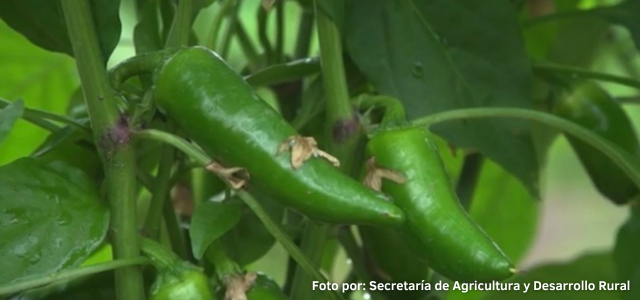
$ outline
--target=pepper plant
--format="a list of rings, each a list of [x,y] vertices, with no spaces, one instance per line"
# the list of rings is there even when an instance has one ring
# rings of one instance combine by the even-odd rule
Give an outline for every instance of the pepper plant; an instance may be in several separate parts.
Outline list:
[[[640,47],[640,1],[458,0],[124,0],[7,0],[0,2],[1,35],[0,102],[0,293],[0,299],[295,299],[492,299],[547,298],[549,294],[524,294],[519,291],[480,291],[438,290],[435,283],[506,283],[602,281],[640,283],[639,241],[640,147],[632,121],[621,105],[639,101],[612,97],[611,85],[640,89],[638,54]],[[612,205],[627,207],[631,215],[620,230],[613,250],[566,263],[523,270],[520,265],[535,236],[544,187],[541,183],[550,144],[565,135],[597,190]],[[620,59],[626,68],[621,76],[594,66],[600,58]],[[600,299],[601,294],[572,291],[560,295],[574,299]],[[634,290],[607,294],[608,299],[638,299],[640,292]]]

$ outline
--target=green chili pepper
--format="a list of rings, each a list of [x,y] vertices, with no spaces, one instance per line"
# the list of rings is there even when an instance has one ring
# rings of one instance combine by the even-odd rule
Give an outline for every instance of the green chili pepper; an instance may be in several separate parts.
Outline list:
[[[500,280],[510,277],[515,271],[510,261],[498,247],[469,216],[464,210],[458,200],[435,145],[429,141],[425,130],[418,128],[401,128],[383,131],[372,138],[367,145],[368,154],[373,155],[369,161],[369,172],[364,183],[375,189],[379,188],[393,198],[395,203],[405,211],[407,220],[399,231],[406,243],[410,245],[419,258],[427,262],[432,269],[453,280],[468,281],[483,281]],[[392,179],[381,182],[382,178]]]
[[[259,98],[249,85],[214,52],[202,47],[194,47],[179,51],[165,63],[155,76],[155,98],[159,107],[170,117],[176,121],[182,129],[214,159],[228,167],[243,167],[250,173],[249,185],[270,195],[275,199],[313,219],[334,223],[365,224],[383,226],[399,226],[404,220],[404,213],[382,196],[364,188],[356,181],[342,173],[318,156],[322,152],[313,151],[310,158],[295,170],[289,153],[279,153],[289,140],[293,144],[304,144],[294,128]]]
[[[247,292],[247,300],[282,300],[289,299],[284,293],[281,289],[278,284],[274,282],[271,278],[266,275],[261,273],[257,273],[256,279],[251,287]]]
[[[640,157],[640,146],[636,134],[628,117],[623,110],[611,97],[606,91],[593,82],[586,81],[578,84],[556,104],[555,114],[574,122],[594,132],[607,139],[636,157]],[[640,192],[631,179],[615,164],[611,160],[596,149],[573,137],[567,136],[568,140],[588,173],[593,183],[600,193],[617,204],[624,204],[637,196]]]

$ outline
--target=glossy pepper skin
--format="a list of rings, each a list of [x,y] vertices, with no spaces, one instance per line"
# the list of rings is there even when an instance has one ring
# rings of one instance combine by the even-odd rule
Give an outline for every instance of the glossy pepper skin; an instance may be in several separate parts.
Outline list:
[[[640,146],[636,134],[628,117],[623,110],[606,91],[593,82],[586,81],[578,84],[564,97],[558,102],[554,112],[560,116],[596,133],[625,150],[633,156],[640,157]],[[568,140],[588,173],[593,183],[601,194],[617,204],[624,204],[639,194],[639,190],[623,171],[608,158],[596,149],[573,137],[567,136]]]
[[[505,279],[513,275],[514,270],[511,262],[499,248],[469,216],[460,204],[435,145],[428,140],[425,131],[420,128],[400,128],[382,132],[374,136],[367,145],[367,152],[374,158],[376,167],[396,171],[405,178],[406,182],[401,184],[388,180],[383,180],[382,191],[394,198],[394,203],[405,211],[407,220],[399,231],[405,240],[422,260],[426,261],[433,270],[450,279],[461,281],[488,281]]]
[[[287,300],[289,299],[284,293],[278,285],[271,278],[264,274],[258,273],[256,278],[251,288],[247,292],[247,300]]]
[[[297,170],[292,169],[289,152],[278,154],[279,145],[288,138],[299,134],[285,120],[259,98],[251,87],[215,53],[203,47],[194,47],[179,51],[165,63],[155,75],[155,97],[158,107],[178,123],[180,127],[214,159],[228,167],[244,167],[250,174],[249,186],[272,196],[277,201],[314,219],[331,223],[363,224],[398,227],[404,220],[404,213],[382,196],[367,189],[353,179],[345,175],[321,158],[310,158]]]
[[[187,266],[184,267],[180,266],[175,269],[160,272],[153,285],[150,300],[171,300],[175,299],[192,300],[217,300],[210,288],[207,277],[200,270]]]

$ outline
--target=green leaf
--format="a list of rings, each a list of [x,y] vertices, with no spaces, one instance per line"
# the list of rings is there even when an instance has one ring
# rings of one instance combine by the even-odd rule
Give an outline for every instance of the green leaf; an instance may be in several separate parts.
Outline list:
[[[556,300],[576,299],[585,300],[605,300],[618,299],[615,291],[600,291],[598,288],[598,281],[616,282],[611,254],[606,254],[592,254],[581,257],[574,261],[566,263],[554,264],[545,265],[529,271],[525,274],[516,276],[508,282],[516,282],[521,284],[521,289],[523,283],[527,283],[531,284],[527,293],[523,293],[523,290],[517,291],[493,291],[483,300],[516,300],[533,299]],[[595,291],[540,291],[542,290],[533,291],[533,282],[538,281],[542,283],[579,283],[585,280],[596,285]]]
[[[78,85],[77,72],[73,59],[65,55],[50,52],[33,45],[18,33],[14,31],[2,22],[0,22],[0,35],[2,39],[2,47],[0,47],[0,64],[2,68],[0,75],[0,97],[10,99],[23,98],[26,107],[64,114],[66,104],[73,91]],[[18,120],[9,134],[0,150],[0,165],[28,155],[38,146],[42,143],[48,133],[42,129],[23,120]]]
[[[522,183],[498,165],[491,161],[485,159],[470,209],[470,215],[500,247],[514,263],[519,262],[527,252],[534,238],[537,226],[539,202],[530,195]]]
[[[67,33],[67,29],[60,5],[60,0],[6,0],[0,2],[0,17],[11,27],[25,36],[33,43],[47,50],[64,53],[73,56],[73,51]],[[91,8],[97,35],[105,64],[119,41],[121,32],[121,25],[119,17],[120,0],[90,0]]]
[[[143,7],[140,13],[139,21],[134,28],[133,35],[135,49],[137,54],[139,54],[159,50],[163,48],[163,44],[160,31],[160,26],[158,16],[158,1],[148,1]]]
[[[21,100],[17,100],[2,110],[0,110],[0,145],[11,130],[15,122],[22,116],[24,108],[23,102]]]
[[[227,201],[221,202],[212,202],[208,201],[202,203],[196,207],[192,219],[189,234],[191,239],[193,255],[196,259],[201,259],[209,245],[236,225],[240,220],[241,214],[241,210],[238,205]]]
[[[24,158],[0,167],[0,237],[0,265],[12,272],[0,272],[0,284],[17,281],[31,276],[49,274],[80,263],[98,247],[105,236],[109,222],[109,213],[101,204],[97,186],[82,172],[60,162],[47,163],[31,158]]]
[[[242,216],[240,222],[231,230],[222,237],[222,245],[227,255],[243,267],[257,260],[267,253],[275,243],[275,239],[271,233],[265,227],[260,219],[249,208],[245,207],[242,211]],[[256,195],[270,218],[275,222],[280,223],[284,215],[284,208],[271,200],[260,195]]]
[[[458,108],[477,107],[514,107],[527,108],[531,106],[529,87],[531,80],[531,71],[513,8],[508,1],[481,2],[470,0],[417,1],[354,0],[347,3],[345,18],[346,45],[350,55],[369,80],[382,93],[398,98],[404,103],[409,118],[413,119],[422,116]],[[444,137],[451,143],[458,147],[477,149],[515,175],[535,194],[538,177],[538,165],[528,122],[517,120],[464,120],[433,127],[434,132]]]
[[[494,162],[485,159],[478,180],[469,211],[471,216],[481,227],[498,245],[516,265],[526,254],[535,236],[538,220],[539,202],[532,197],[522,183]],[[464,293],[457,291],[452,291],[447,294],[447,300],[458,300],[481,299],[489,292],[477,291],[471,291]]]
[[[622,225],[618,232],[614,249],[613,256],[616,268],[617,278],[620,281],[624,281],[631,280],[631,286],[638,286],[640,283],[640,252],[640,207],[633,207],[631,215],[625,224]],[[636,289],[632,289],[630,293],[626,294],[624,299],[636,299],[640,298],[640,292]]]
[[[94,145],[84,139],[85,135],[79,131],[71,127],[66,126],[55,132],[51,133],[38,149],[31,155],[47,162],[61,161],[83,171],[97,183],[103,178],[103,171],[102,164]]]

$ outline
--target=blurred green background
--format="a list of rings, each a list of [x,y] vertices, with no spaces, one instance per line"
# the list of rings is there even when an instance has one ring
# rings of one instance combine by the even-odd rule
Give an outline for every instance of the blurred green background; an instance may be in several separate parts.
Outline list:
[[[628,208],[615,206],[598,194],[565,139],[559,136],[550,149],[543,173],[540,217],[534,242],[518,268],[526,270],[541,264],[572,260],[586,253],[605,252],[612,248],[618,227],[627,219]],[[0,96],[9,100],[24,99],[26,106],[64,114],[69,100],[79,86],[74,61],[66,55],[48,52],[37,47],[0,21]],[[570,48],[565,51],[577,53],[593,50],[594,55],[587,67],[603,72],[640,79],[640,58],[626,29],[615,26],[609,26],[595,49]],[[29,155],[46,137],[45,131],[21,120],[0,147],[0,165],[5,164],[19,157]],[[123,29],[121,40],[109,62],[110,67],[134,54],[132,35],[135,18],[132,1],[123,0],[121,14]],[[267,271],[281,283],[284,278],[286,254],[277,244],[268,256],[254,265],[254,269]],[[287,35],[286,46],[287,51],[292,53],[300,9],[296,2],[287,0],[286,11],[290,16],[286,21]],[[211,20],[219,8],[219,4],[215,3],[200,13],[195,23],[195,31],[201,43],[206,43]],[[255,33],[257,25],[255,7],[260,4],[260,0],[244,0],[239,14],[256,45]],[[612,84],[601,84],[615,97],[640,98],[640,94],[635,90]],[[340,281],[349,262],[342,251],[334,263],[337,267],[331,280]],[[231,46],[229,62],[235,67],[242,68],[244,60],[238,45],[234,42]],[[640,105],[629,104],[624,107],[632,118],[637,131],[640,126]],[[611,4],[618,1],[581,1],[580,6],[586,7],[601,3]],[[533,57],[541,41],[533,41],[534,46],[527,41]],[[556,23],[535,30],[559,30]],[[558,6],[578,1],[555,1]],[[311,50],[317,55],[317,42]],[[517,222],[503,226],[519,226]]]

